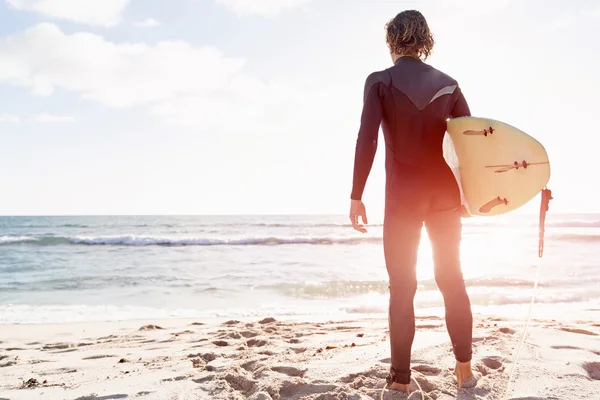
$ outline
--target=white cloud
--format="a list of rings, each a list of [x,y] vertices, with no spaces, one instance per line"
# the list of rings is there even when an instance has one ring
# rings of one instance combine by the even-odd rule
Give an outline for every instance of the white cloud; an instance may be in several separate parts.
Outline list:
[[[28,11],[32,11],[52,17],[89,25],[108,27],[114,26],[120,23],[122,14],[127,6],[130,0],[5,0],[6,3],[18,10]]]
[[[244,61],[240,59],[225,58],[218,50],[210,47],[195,47],[187,43],[178,41],[160,42],[155,45],[148,45],[144,43],[114,43],[94,34],[85,33],[65,34],[55,25],[46,23],[36,26],[14,36],[0,39],[0,81],[30,88],[35,95],[50,96],[56,88],[79,93],[83,98],[93,100],[111,107],[128,107],[172,98],[184,94],[206,94],[212,91],[228,90],[233,78],[240,77]]]
[[[216,0],[216,2],[229,8],[239,16],[246,15],[258,15],[273,16],[278,14],[282,9],[298,7],[312,0]]]
[[[16,115],[0,115],[0,123],[7,123],[16,124],[29,122],[34,123],[40,124],[57,123],[67,123],[74,122],[75,118],[72,116],[60,116],[47,113],[41,113],[28,117],[24,117]]]
[[[113,43],[97,35],[86,33],[64,34],[55,24],[43,23],[13,36],[0,39],[0,82],[28,88],[37,96],[51,96],[56,89],[76,93],[81,97],[113,108],[144,107],[171,123],[197,128],[225,130],[259,130],[264,128],[265,117],[274,107],[281,111],[275,115],[285,115],[286,105],[290,105],[290,89],[272,83],[266,83],[248,76],[243,69],[245,60],[227,57],[213,47],[199,47],[180,41],[166,41],[151,45],[143,43]]]
[[[32,121],[36,123],[70,123],[75,121],[75,118],[72,116],[64,116],[54,115],[47,113],[43,113],[32,116]]]
[[[0,115],[0,123],[9,123],[16,124],[20,122],[21,122],[21,118],[15,115],[8,115],[4,114],[6,115]]]
[[[133,22],[132,26],[139,28],[151,28],[161,26],[162,24],[158,21],[152,18],[147,18],[146,20]]]

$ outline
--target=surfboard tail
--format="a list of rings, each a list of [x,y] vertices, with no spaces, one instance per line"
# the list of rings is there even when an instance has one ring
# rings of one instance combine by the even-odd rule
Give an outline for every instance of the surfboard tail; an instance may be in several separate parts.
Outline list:
[[[516,128],[505,123],[491,119],[474,117],[462,117],[448,120],[446,133],[443,144],[443,152],[445,160],[452,170],[460,190],[462,204],[470,216],[492,216],[504,214],[520,208],[534,198],[548,183],[550,176],[550,163],[545,149],[537,140]]]

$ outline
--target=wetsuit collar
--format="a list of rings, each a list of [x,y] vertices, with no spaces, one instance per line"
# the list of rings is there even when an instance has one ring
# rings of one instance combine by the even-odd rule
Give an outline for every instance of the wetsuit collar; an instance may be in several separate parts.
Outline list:
[[[421,62],[421,60],[417,58],[409,56],[401,56],[403,57],[399,57],[395,62],[394,65],[397,65],[400,61],[401,60],[407,60]]]

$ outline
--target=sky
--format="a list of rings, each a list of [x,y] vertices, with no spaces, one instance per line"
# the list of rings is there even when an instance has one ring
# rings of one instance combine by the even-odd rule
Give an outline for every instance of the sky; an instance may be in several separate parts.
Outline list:
[[[403,9],[418,9],[425,15],[436,38],[434,54],[427,62],[458,80],[474,116],[494,118],[515,126],[539,140],[547,149],[551,163],[552,212],[600,212],[597,178],[598,115],[600,6],[596,0],[495,0],[423,0],[417,1],[325,0],[0,0],[0,215],[173,214],[348,214],[355,146],[360,119],[364,82],[369,73],[392,65],[385,43],[384,24]],[[368,214],[379,215],[383,212],[384,151],[382,139],[364,196]],[[537,211],[538,197],[520,211]]]

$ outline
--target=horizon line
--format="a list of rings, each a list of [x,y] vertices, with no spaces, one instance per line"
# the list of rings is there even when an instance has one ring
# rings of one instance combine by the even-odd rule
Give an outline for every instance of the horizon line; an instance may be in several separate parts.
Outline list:
[[[150,216],[157,217],[231,217],[235,216],[242,217],[257,216],[276,217],[299,216],[323,216],[342,217],[347,218],[347,214],[333,213],[223,213],[201,214],[193,214],[161,213],[153,214],[149,213],[133,214],[107,214],[100,213],[96,214],[18,214],[0,215],[0,218],[12,218],[16,217],[20,218],[43,217],[148,217]],[[519,212],[517,213],[510,213],[493,216],[474,216],[466,219],[498,218],[506,216],[538,216],[539,212]],[[600,212],[576,212],[570,211],[568,212],[561,212],[549,213],[546,215],[600,215]],[[370,217],[382,218],[384,214],[374,214]]]

